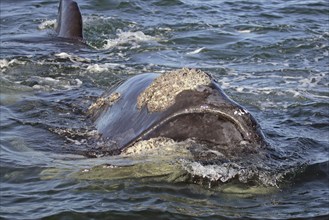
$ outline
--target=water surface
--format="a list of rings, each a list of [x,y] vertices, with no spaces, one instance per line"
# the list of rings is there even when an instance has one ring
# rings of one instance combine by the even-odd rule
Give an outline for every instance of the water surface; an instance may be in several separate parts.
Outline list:
[[[83,16],[86,45],[57,39],[53,29],[57,13],[58,1],[16,1],[2,0],[0,4],[1,34],[0,75],[1,179],[0,216],[4,219],[144,219],[148,218],[167,219],[312,219],[325,219],[329,214],[328,190],[329,159],[329,69],[329,2],[319,0],[285,1],[175,0],[126,1],[120,0],[78,0]],[[187,158],[175,158],[174,163],[154,164],[152,157],[135,159],[109,156],[88,159],[81,153],[93,144],[93,134],[84,113],[90,104],[107,89],[118,82],[138,74],[150,72],[160,73],[183,67],[198,68],[213,75],[228,95],[248,109],[259,122],[276,158],[266,162],[269,168],[277,168],[268,173],[260,171],[253,181],[234,180],[222,183],[185,177],[172,171],[175,166],[190,168],[190,172],[202,171],[211,178],[216,172],[216,167],[190,163],[186,165]],[[57,134],[64,130],[70,134]]]

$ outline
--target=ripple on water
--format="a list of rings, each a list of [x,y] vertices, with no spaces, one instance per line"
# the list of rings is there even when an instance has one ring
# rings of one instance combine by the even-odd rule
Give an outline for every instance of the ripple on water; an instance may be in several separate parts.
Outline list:
[[[328,50],[328,1],[220,1],[158,1],[121,1],[117,0],[99,1],[79,0],[80,7],[84,15],[84,30],[88,45],[63,42],[55,38],[52,29],[56,16],[58,2],[20,1],[13,2],[4,0],[1,4],[0,110],[1,172],[0,217],[8,219],[49,219],[70,218],[75,219],[106,218],[121,219],[132,218],[187,219],[193,218],[200,219],[242,218],[261,219],[313,218],[322,219],[328,218],[328,124]],[[186,67],[200,68],[212,74],[232,98],[247,108],[259,121],[271,145],[268,153],[272,158],[247,158],[244,164],[212,164],[198,163],[189,157],[160,161],[155,157],[112,157],[86,158],[80,154],[98,142],[83,136],[91,130],[83,114],[93,101],[112,85],[133,75],[148,72],[162,73],[170,69]],[[236,181],[248,167],[254,181]],[[224,184],[217,184],[209,179],[233,177]],[[262,187],[261,180],[272,182],[274,187]],[[287,174],[279,180],[280,175]]]

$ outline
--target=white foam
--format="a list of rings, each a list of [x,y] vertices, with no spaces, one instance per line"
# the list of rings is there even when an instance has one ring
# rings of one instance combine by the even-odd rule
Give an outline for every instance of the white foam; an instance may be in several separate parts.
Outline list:
[[[199,48],[193,51],[185,53],[188,55],[198,54],[199,53],[205,49],[205,47],[201,47],[203,48]]]
[[[79,87],[84,83],[79,79],[75,79],[75,80],[77,83],[77,87]]]
[[[63,52],[61,53],[55,54],[56,57],[63,59],[67,59],[74,63],[79,62],[85,62],[89,63],[91,60],[87,58],[80,57],[75,55],[68,54],[68,53]]]
[[[0,66],[1,70],[3,68],[5,68],[9,66],[9,62],[5,59],[1,59],[0,62]]]
[[[98,64],[92,64],[91,66],[90,64],[87,68],[87,71],[94,73],[96,73],[103,72],[108,70],[108,67],[102,66],[101,66]]]
[[[197,176],[208,179],[211,181],[217,181],[226,182],[231,179],[232,179],[239,174],[237,170],[241,169],[238,165],[234,164],[224,164],[220,166],[218,165],[203,165],[197,162],[189,162],[185,160],[182,160],[182,164],[184,169],[188,171],[192,176]]]
[[[56,24],[56,19],[52,20],[48,20],[44,21],[40,24],[38,25],[38,29],[41,30],[52,28],[54,28]]]
[[[55,54],[55,56],[61,58],[66,59],[64,58],[69,58],[72,56],[64,52],[61,53]]]
[[[319,99],[328,100],[329,98],[326,94],[328,83],[328,73],[315,70],[309,72],[309,73],[302,69],[300,74],[290,74],[291,69],[281,68],[279,65],[280,70],[276,68],[271,71],[265,73],[255,72],[241,72],[237,75],[233,74],[229,74],[229,70],[234,73],[236,72],[230,68],[227,71],[227,75],[220,78],[219,82],[224,90],[234,91],[236,93],[244,94],[242,99],[245,101],[249,99],[251,103],[257,104],[258,107],[263,110],[280,108],[284,110],[289,107],[289,103],[303,99]],[[286,101],[281,101],[284,96]]]
[[[114,68],[115,67],[120,67],[123,65],[112,63],[106,63],[104,64],[95,64],[87,65],[89,66],[85,69],[88,71],[92,73],[96,73],[105,72],[109,70]]]
[[[248,167],[232,162],[224,163],[220,165],[203,165],[198,162],[193,162],[183,159],[180,160],[180,161],[183,168],[194,177],[200,177],[203,179],[207,179],[211,182],[219,181],[224,183],[229,181],[233,179],[237,179],[241,182],[246,183],[251,180],[254,180],[254,177],[258,179],[260,184],[263,184],[267,186],[273,186],[278,187],[277,182],[282,178],[282,174],[278,173],[279,174],[270,173],[267,169],[269,168],[263,170],[261,167]],[[208,185],[211,187],[211,184]]]
[[[239,30],[236,32],[243,33],[251,33],[251,30]]]
[[[20,64],[24,65],[26,62],[27,61],[22,61],[15,59],[9,60],[9,61],[6,59],[0,59],[0,68],[2,73],[6,68],[7,68],[12,65],[16,64]]]
[[[121,45],[128,43],[132,43],[133,44],[132,48],[137,48],[140,46],[136,43],[140,42],[156,40],[156,38],[148,35],[146,35],[141,31],[133,32],[127,31],[129,32],[124,32],[119,30],[117,36],[119,36],[115,39],[110,39],[106,40],[106,44],[104,45],[102,49],[106,49],[105,50]]]
[[[64,79],[61,77],[56,78],[48,77],[32,76],[28,79],[30,80],[36,84],[32,86],[33,89],[38,90],[47,90],[51,91],[60,89],[61,90],[66,89],[64,90],[69,90],[74,89],[79,87],[84,83],[79,79],[72,79],[70,80]],[[19,83],[21,82],[17,82],[15,83]]]

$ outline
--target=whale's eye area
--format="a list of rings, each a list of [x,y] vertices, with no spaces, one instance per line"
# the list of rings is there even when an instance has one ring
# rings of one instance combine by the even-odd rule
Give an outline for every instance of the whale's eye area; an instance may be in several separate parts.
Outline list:
[[[159,125],[145,138],[159,137],[166,137],[174,139],[176,141],[183,141],[189,138],[208,143],[218,145],[230,145],[244,141],[243,137],[235,124],[229,120],[218,115],[213,113],[190,113],[176,116]]]

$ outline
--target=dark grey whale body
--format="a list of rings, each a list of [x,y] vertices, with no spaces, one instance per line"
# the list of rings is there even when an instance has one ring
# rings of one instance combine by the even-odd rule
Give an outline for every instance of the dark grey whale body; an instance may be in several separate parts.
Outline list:
[[[159,137],[171,138],[175,141],[183,141],[189,139],[215,146],[222,146],[233,149],[239,146],[246,145],[256,148],[265,144],[264,138],[257,122],[249,112],[226,96],[214,79],[202,71],[182,69],[164,74],[140,74],[129,79],[118,87],[112,89],[110,93],[100,98],[89,110],[89,115],[102,138],[106,139],[115,154],[119,154],[139,141]],[[59,37],[83,40],[81,15],[78,5],[73,0],[60,0],[59,12],[56,31]]]
[[[57,24],[55,28],[58,37],[71,39],[82,40],[83,38],[83,25],[81,13],[78,5],[75,1],[71,0],[60,0],[58,11]]]

